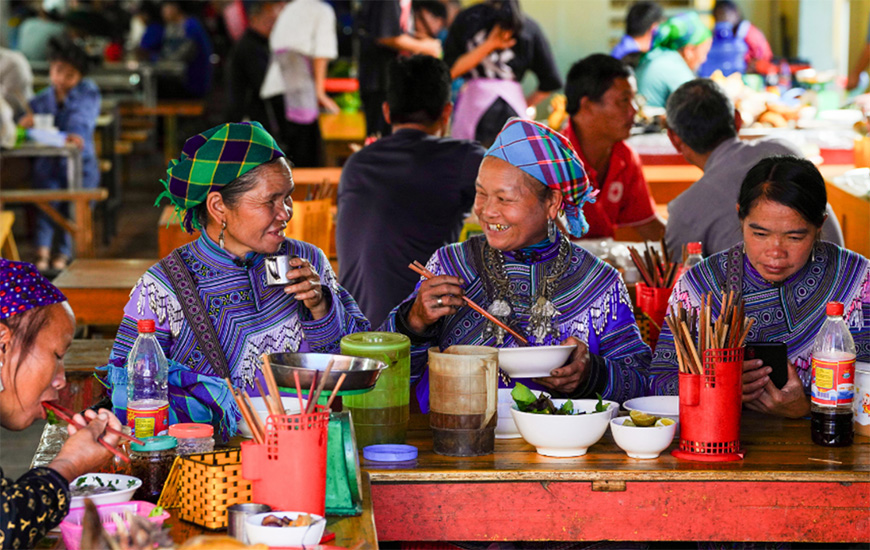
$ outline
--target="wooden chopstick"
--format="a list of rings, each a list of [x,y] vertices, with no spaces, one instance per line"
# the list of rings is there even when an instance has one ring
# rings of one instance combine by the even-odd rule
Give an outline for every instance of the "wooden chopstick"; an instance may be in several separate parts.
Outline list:
[[[254,406],[250,397],[246,390],[243,389],[240,394],[244,403],[248,408],[257,430],[260,434],[263,440],[265,440],[265,423],[262,419]],[[252,427],[252,433],[255,431]]]
[[[271,399],[268,398],[268,395],[259,380],[255,377],[254,379],[255,385],[263,400],[269,415],[283,414],[283,411],[275,411],[274,404]]]
[[[73,416],[67,414],[66,409],[59,408],[51,402],[45,401],[43,407],[51,409],[60,419],[80,429],[86,429],[86,425],[74,420]],[[130,463],[130,458],[121,451],[104,440],[101,434],[96,440],[114,455],[126,463]],[[128,436],[122,432],[106,426],[105,430],[115,434],[119,434],[126,439],[134,441],[141,444],[141,440]]]
[[[281,401],[280,395],[271,366],[268,354],[263,354],[261,357],[262,363],[261,365],[267,387],[272,396],[264,396],[264,398],[273,398],[273,407],[283,412],[283,405]]]
[[[262,435],[259,431],[258,426],[254,421],[246,405],[241,396],[233,386],[229,378],[224,378],[225,382],[231,393],[238,407],[243,418],[250,428],[254,439],[256,443],[263,443]]]
[[[524,344],[528,344],[528,340],[502,322],[471,300],[466,296],[461,296],[467,305],[512,335],[516,339]],[[418,262],[415,261],[408,267],[427,279],[436,276],[428,270]]]

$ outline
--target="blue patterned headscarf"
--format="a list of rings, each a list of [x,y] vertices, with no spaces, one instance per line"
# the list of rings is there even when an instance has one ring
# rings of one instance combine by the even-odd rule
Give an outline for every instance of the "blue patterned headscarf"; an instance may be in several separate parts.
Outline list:
[[[567,138],[561,134],[538,122],[511,117],[502,129],[486,154],[503,160],[525,172],[544,185],[562,192],[563,206],[568,222],[568,230],[574,236],[579,238],[588,231],[589,227],[582,213],[583,203],[594,202],[597,191],[592,188],[583,165]]]

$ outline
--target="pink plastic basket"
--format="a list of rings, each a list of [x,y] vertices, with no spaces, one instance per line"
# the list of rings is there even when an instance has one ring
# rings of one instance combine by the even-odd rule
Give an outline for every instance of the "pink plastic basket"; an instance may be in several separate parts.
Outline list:
[[[112,518],[112,513],[117,513],[124,517],[126,510],[140,516],[147,517],[157,505],[143,501],[129,501],[122,503],[100,505],[96,507],[103,526],[107,533],[114,534],[117,528]],[[81,540],[83,528],[82,523],[84,516],[85,508],[76,508],[71,511],[60,524],[64,544],[68,550],[80,550]],[[153,517],[147,518],[151,522],[160,525],[170,516],[169,512],[165,511]]]

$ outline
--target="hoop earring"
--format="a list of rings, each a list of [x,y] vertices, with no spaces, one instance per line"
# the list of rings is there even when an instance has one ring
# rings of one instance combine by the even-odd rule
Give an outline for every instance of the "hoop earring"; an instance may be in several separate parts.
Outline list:
[[[550,243],[555,243],[556,239],[556,225],[554,219],[548,219],[547,226],[547,232],[548,238]]]
[[[2,383],[2,377],[0,377],[0,391],[1,393],[4,389],[4,387]],[[2,369],[4,362],[2,361],[0,361],[0,369]]]
[[[227,225],[225,221],[222,224],[221,230],[219,236],[219,244],[220,248],[224,249],[224,232],[226,228]]]

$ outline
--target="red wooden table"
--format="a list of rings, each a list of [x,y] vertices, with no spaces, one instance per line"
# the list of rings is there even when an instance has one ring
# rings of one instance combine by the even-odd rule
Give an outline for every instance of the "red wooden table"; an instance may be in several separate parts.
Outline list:
[[[527,540],[760,541],[857,542],[870,540],[870,439],[860,436],[851,448],[831,449],[811,444],[808,420],[787,420],[745,412],[740,437],[747,453],[743,462],[705,463],[676,460],[667,451],[655,460],[630,460],[613,442],[609,431],[583,458],[559,459],[540,456],[522,440],[497,440],[495,454],[473,458],[442,457],[432,452],[431,434],[425,427],[425,416],[413,417],[408,442],[420,450],[415,467],[385,470],[363,460],[363,468],[370,473],[379,540]]]

